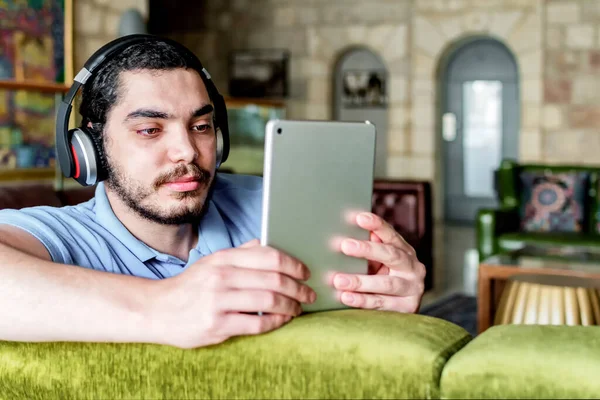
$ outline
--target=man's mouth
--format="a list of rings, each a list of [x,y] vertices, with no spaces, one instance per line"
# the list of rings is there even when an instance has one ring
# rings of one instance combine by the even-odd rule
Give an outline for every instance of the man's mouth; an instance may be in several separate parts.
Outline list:
[[[193,191],[197,189],[201,186],[201,177],[182,177],[176,179],[172,181],[166,182],[165,184],[170,190],[180,192],[184,192]]]
[[[163,174],[157,178],[153,186],[156,191],[160,190],[163,186],[171,191],[181,193],[192,192],[204,186],[208,186],[211,181],[211,173],[208,171],[196,165],[190,164],[188,167],[181,165],[168,173]]]

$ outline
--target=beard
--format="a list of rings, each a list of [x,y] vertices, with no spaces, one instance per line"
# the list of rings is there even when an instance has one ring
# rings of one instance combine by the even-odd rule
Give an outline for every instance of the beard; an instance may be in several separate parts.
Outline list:
[[[108,159],[107,163],[108,177],[105,184],[109,188],[114,191],[129,208],[147,220],[164,225],[178,225],[198,222],[206,210],[208,203],[207,199],[214,183],[213,175],[207,170],[194,164],[185,165],[181,164],[167,173],[161,174],[150,187],[146,186],[126,175],[112,160]],[[148,199],[157,194],[161,186],[166,183],[184,176],[191,176],[200,183],[200,188],[187,192],[175,192],[170,196],[182,202],[178,205],[169,209],[162,208],[158,202],[148,204]]]

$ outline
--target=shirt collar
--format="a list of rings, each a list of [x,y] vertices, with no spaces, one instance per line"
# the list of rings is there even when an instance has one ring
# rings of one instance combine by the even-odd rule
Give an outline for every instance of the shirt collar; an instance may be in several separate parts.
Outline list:
[[[219,211],[217,206],[214,199],[209,200],[208,208],[199,225],[199,237],[197,249],[203,254],[207,255],[233,246],[230,234],[222,215]]]
[[[140,240],[133,236],[116,216],[113,211],[105,191],[104,183],[100,182],[97,186],[95,193],[95,211],[97,222],[109,231],[135,255],[140,261],[145,262],[157,256],[156,253],[148,246]]]

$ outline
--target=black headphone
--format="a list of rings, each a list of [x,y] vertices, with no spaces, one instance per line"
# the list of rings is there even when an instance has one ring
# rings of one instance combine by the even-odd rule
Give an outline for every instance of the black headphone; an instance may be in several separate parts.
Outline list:
[[[83,186],[92,186],[107,178],[107,172],[101,139],[84,126],[69,130],[68,125],[73,101],[78,91],[102,65],[127,47],[139,43],[153,41],[164,42],[177,48],[192,68],[199,72],[214,106],[217,145],[216,164],[217,168],[228,158],[230,144],[226,105],[223,97],[218,91],[208,72],[202,65],[198,58],[188,49],[179,43],[169,39],[146,34],[135,34],[122,37],[112,41],[103,46],[94,53],[75,77],[73,84],[58,107],[56,121],[56,153],[62,173],[68,178],[72,177]]]

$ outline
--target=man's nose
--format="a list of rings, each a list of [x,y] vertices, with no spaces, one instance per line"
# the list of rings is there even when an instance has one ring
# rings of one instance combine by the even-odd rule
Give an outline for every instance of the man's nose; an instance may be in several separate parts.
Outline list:
[[[172,162],[176,163],[181,162],[190,163],[198,157],[198,150],[192,138],[192,133],[185,127],[177,128],[172,134],[170,138],[168,138],[169,156]]]

